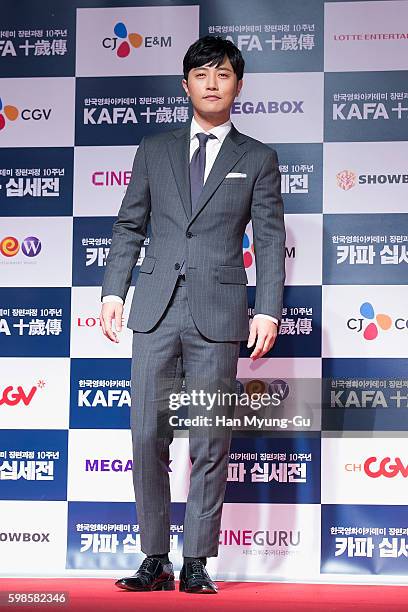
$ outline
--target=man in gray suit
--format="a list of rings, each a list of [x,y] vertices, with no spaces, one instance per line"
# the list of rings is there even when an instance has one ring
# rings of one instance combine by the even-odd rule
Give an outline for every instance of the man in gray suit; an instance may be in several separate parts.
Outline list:
[[[190,46],[184,58],[182,86],[192,102],[194,116],[187,126],[143,138],[135,155],[131,178],[113,229],[113,237],[103,282],[101,319],[103,332],[111,341],[118,342],[122,323],[123,305],[146,233],[147,222],[151,222],[151,239],[137,279],[128,324],[133,331],[131,428],[134,460],[133,479],[142,550],[146,555],[137,573],[116,582],[118,587],[135,591],[175,589],[173,567],[168,557],[170,530],[169,446],[173,436],[168,420],[170,394],[180,391],[184,376],[187,394],[202,390],[206,393],[234,392],[240,341],[254,347],[250,358],[260,358],[273,347],[281,317],[285,269],[285,234],[280,174],[275,150],[237,130],[230,120],[231,108],[243,85],[244,59],[235,44],[220,37],[204,36]],[[180,574],[180,590],[193,593],[217,593],[217,588],[205,568],[207,556],[218,556],[218,541],[227,474],[232,428],[202,427],[190,428],[189,448],[192,467],[184,521],[183,564]],[[243,262],[242,242],[245,228],[251,218],[256,260],[256,299],[253,319],[249,330],[246,271]],[[221,414],[232,415],[230,408],[220,404],[215,407]],[[208,405],[194,408],[196,415],[208,415]]]

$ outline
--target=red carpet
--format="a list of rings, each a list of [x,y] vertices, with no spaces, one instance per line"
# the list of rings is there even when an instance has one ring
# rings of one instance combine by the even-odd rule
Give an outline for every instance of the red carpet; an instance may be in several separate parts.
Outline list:
[[[238,612],[251,610],[272,610],[277,612],[298,610],[304,612],[332,611],[341,612],[352,610],[361,612],[376,610],[383,610],[387,612],[408,610],[408,586],[330,585],[278,583],[218,582],[219,593],[215,595],[198,595],[181,593],[177,590],[172,592],[133,593],[117,589],[114,585],[114,579],[65,578],[57,579],[16,579],[0,579],[0,591],[31,592],[67,591],[69,598],[68,605],[50,605],[11,606],[4,603],[0,605],[1,610],[63,610],[76,610],[106,612],[120,612],[141,610],[179,612],[185,611],[204,612],[211,610],[221,610]]]

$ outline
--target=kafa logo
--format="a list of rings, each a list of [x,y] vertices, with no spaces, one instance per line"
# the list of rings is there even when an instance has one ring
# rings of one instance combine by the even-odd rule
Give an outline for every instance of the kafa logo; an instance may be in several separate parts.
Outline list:
[[[25,257],[32,258],[38,256],[41,251],[42,247],[40,239],[34,236],[29,236],[23,239],[20,244],[18,239],[12,236],[7,236],[0,241],[0,254],[7,259],[15,258],[21,250]]]
[[[131,403],[131,398],[130,391],[126,389],[107,389],[109,390],[101,389],[79,389],[77,401],[79,408],[103,407],[106,408],[115,408],[130,407]]]
[[[3,102],[0,97],[0,130],[2,130],[6,127],[7,121],[14,121],[18,118],[19,112],[18,108],[12,105],[6,105],[5,104],[3,108]]]
[[[171,48],[172,44],[172,36],[163,36],[145,35],[135,32],[129,32],[127,26],[122,22],[117,22],[113,29],[113,36],[104,38],[102,41],[102,46],[110,51],[115,53],[118,58],[126,58],[137,49],[142,47],[147,48],[157,47],[162,48]]]
[[[8,386],[3,389],[0,388],[0,406],[14,407],[16,406],[23,407],[28,407],[39,389],[43,389],[45,386],[45,380],[39,380],[35,386],[34,384],[31,388],[19,386]]]

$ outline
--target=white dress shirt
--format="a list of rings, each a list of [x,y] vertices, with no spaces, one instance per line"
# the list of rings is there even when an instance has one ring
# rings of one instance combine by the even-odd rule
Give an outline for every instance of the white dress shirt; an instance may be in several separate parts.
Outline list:
[[[214,134],[217,137],[213,139],[208,139],[206,146],[206,161],[204,177],[204,184],[206,180],[223,142],[231,128],[231,120],[229,119],[224,123],[205,131],[198,123],[193,116],[191,121],[190,132],[190,161],[195,151],[199,146],[199,142],[196,136],[197,133],[201,132]],[[111,302],[115,301],[123,304],[122,297],[110,295],[104,297],[102,300],[103,303]],[[268,319],[278,324],[278,320],[274,317],[264,314],[256,314],[253,318],[263,318]]]

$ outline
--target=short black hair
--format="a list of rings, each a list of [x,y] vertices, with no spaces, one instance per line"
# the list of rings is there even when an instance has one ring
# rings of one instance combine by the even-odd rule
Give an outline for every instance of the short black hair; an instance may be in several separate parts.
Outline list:
[[[230,61],[238,80],[243,79],[244,68],[245,62],[240,51],[236,45],[230,41],[219,36],[213,36],[207,35],[200,38],[189,47],[183,59],[183,67],[184,77],[187,82],[189,72],[191,69],[200,67],[210,62],[212,66],[219,66],[223,61],[226,54]]]

